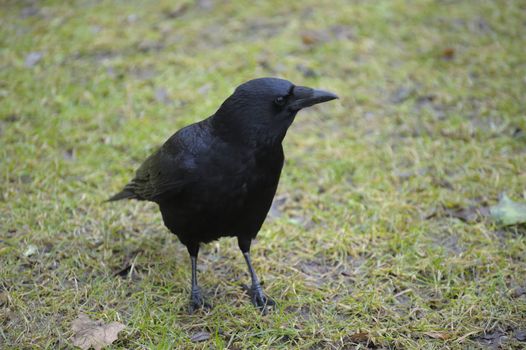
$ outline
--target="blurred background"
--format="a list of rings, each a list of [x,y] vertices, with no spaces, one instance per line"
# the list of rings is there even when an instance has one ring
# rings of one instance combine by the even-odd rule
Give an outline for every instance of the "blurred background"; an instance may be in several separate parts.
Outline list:
[[[375,346],[379,348],[455,348],[495,346],[522,347],[526,338],[525,226],[500,227],[485,215],[503,192],[519,203],[526,195],[526,2],[520,1],[385,0],[379,1],[146,1],[4,1],[0,3],[0,343],[9,348],[70,348],[73,321],[81,311],[103,322],[119,321],[127,326],[112,348],[296,348],[330,349]],[[133,202],[116,205],[100,203],[125,184],[141,161],[178,129],[213,114],[223,100],[243,81],[264,76],[275,76],[338,93],[340,100],[301,112],[285,140],[286,164],[275,203],[254,248],[254,259],[267,292],[278,301],[281,309],[266,318],[256,314],[239,284],[249,282],[234,241],[225,239],[207,246],[200,257],[201,284],[215,305],[212,313],[186,316],[188,265],[185,249],[164,227],[155,205]]]

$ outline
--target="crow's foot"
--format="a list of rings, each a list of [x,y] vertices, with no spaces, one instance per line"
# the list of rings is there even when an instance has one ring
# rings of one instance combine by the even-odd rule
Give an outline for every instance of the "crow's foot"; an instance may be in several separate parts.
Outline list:
[[[261,313],[265,315],[271,309],[276,305],[275,301],[265,295],[260,285],[252,286],[250,290],[250,295],[252,304],[261,311]]]
[[[189,309],[189,313],[192,314],[197,310],[200,309],[209,310],[211,309],[211,305],[205,302],[200,289],[198,288],[194,288],[196,289],[192,289],[190,298]]]

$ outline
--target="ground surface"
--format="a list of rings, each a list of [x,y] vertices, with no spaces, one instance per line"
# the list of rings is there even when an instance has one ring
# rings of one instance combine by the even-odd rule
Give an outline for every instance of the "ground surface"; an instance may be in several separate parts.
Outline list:
[[[223,1],[174,2],[154,1],[1,2],[0,25],[0,349],[72,348],[72,321],[82,312],[105,322],[118,321],[126,325],[112,349],[230,348],[309,349],[365,348],[406,349],[525,348],[526,344],[526,240],[524,228],[501,228],[483,219],[478,221],[476,208],[495,204],[501,191],[518,201],[523,197],[526,183],[526,4],[522,1],[270,1],[248,6],[247,2]],[[301,84],[337,91],[341,100],[300,113],[284,144],[287,160],[274,209],[254,245],[253,260],[268,293],[279,302],[279,309],[265,317],[257,314],[241,285],[250,283],[243,260],[232,238],[207,245],[199,258],[200,282],[214,310],[189,316],[186,311],[189,292],[189,259],[183,246],[163,226],[156,206],[142,202],[100,203],[126,183],[142,160],[178,128],[210,115],[237,84],[257,76],[281,76]]]

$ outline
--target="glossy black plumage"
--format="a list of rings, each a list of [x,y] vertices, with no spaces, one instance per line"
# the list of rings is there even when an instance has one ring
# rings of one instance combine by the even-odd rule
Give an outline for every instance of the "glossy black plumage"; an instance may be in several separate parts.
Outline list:
[[[284,160],[281,142],[299,110],[305,107],[337,98],[335,94],[294,85],[286,80],[272,78],[261,78],[242,83],[211,117],[181,129],[168,139],[160,149],[145,160],[130,183],[120,192],[108,200],[133,199],[153,201],[158,204],[165,224],[187,247],[192,259],[192,288],[191,309],[205,305],[197,284],[195,264],[200,244],[209,242],[224,236],[235,236],[245,256],[252,279],[252,302],[263,310],[273,302],[263,294],[250,261],[249,250],[251,240],[256,236],[264,221],[275,194]]]

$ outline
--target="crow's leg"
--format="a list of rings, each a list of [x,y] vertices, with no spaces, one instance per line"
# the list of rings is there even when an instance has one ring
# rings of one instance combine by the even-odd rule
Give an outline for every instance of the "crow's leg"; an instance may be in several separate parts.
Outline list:
[[[199,248],[199,244],[193,244],[187,246],[188,251],[190,255],[191,261],[192,274],[191,281],[191,291],[189,309],[189,313],[191,314],[198,309],[202,308],[209,309],[210,305],[204,301],[202,295],[201,290],[197,282],[197,260]]]
[[[252,283],[250,290],[250,295],[252,303],[266,315],[267,308],[275,305],[275,302],[270,298],[265,295],[263,291],[258,278],[255,272],[251,262],[250,256],[250,252],[251,238],[242,238],[238,237],[238,243],[241,250],[245,259],[251,277]]]

